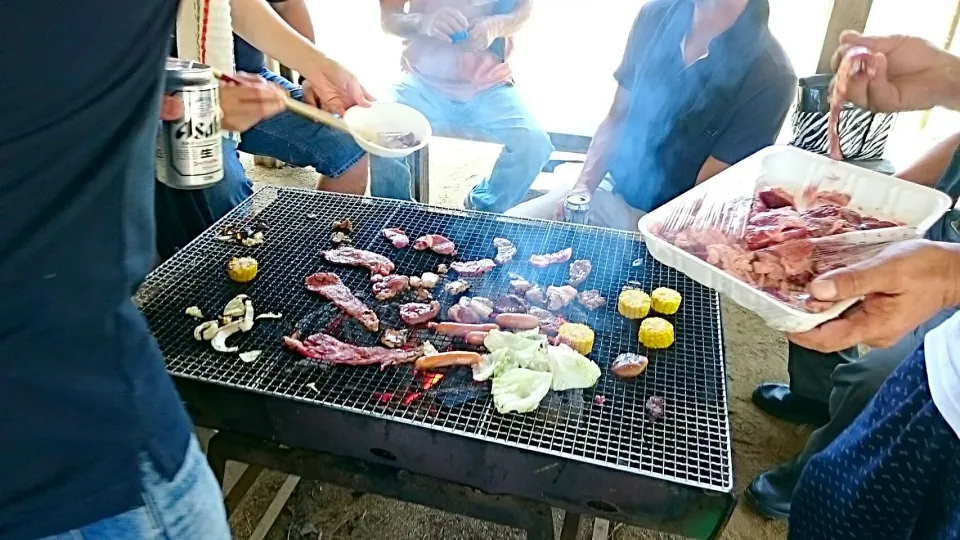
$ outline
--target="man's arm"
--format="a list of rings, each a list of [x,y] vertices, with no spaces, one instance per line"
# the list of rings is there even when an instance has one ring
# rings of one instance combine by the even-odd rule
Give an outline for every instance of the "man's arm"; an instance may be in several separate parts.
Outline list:
[[[590,144],[582,171],[573,189],[586,189],[591,193],[595,191],[609,170],[610,160],[621,134],[623,123],[626,117],[631,98],[630,92],[622,87],[618,87],[611,109],[599,126]]]
[[[312,20],[308,9],[305,0],[286,0],[282,2],[271,4],[272,7],[285,22],[302,36],[312,43],[315,43],[315,35]]]
[[[308,79],[323,77],[326,58],[306,37],[293,31],[289,25],[263,0],[231,0],[231,15],[235,32],[258,49],[292,69],[301,73]]]
[[[381,25],[384,32],[388,34],[407,39],[412,38],[420,34],[424,16],[418,13],[405,13],[404,8],[407,0],[380,0],[381,18]]]
[[[483,22],[489,29],[494,38],[499,37],[510,37],[517,33],[529,19],[532,12],[532,0],[517,0],[513,9],[509,13],[495,15],[484,19]]]
[[[960,132],[957,132],[938,143],[917,160],[902,171],[896,174],[898,178],[929,187],[935,186],[945,172],[960,144]]]

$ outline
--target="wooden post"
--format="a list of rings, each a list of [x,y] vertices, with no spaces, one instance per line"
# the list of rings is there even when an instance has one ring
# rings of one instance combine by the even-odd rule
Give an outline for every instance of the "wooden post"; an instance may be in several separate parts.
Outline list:
[[[834,0],[817,68],[817,73],[832,73],[831,64],[831,59],[834,53],[839,46],[839,38],[841,33],[846,30],[854,30],[863,32],[874,0]]]

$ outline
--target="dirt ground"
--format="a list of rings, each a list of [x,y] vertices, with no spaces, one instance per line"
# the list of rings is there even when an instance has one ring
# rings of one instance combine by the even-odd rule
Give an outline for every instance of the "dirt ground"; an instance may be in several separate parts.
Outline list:
[[[751,404],[750,394],[759,382],[786,379],[786,342],[780,334],[765,327],[759,319],[730,302],[724,302],[723,310],[734,446],[736,488],[740,502],[722,537],[728,540],[771,540],[785,538],[785,525],[757,517],[742,501],[742,490],[757,474],[787,459],[800,449],[809,431],[769,417]],[[309,539],[314,540],[378,540],[384,538],[395,540],[520,540],[525,536],[517,530],[315,482],[301,481],[267,537],[271,540]],[[496,158],[499,147],[457,141],[440,140],[433,143],[431,155],[431,204],[458,206],[468,189],[491,167]],[[271,473],[263,475],[231,520],[236,538],[248,538],[283,481],[283,475]],[[255,166],[248,155],[245,160],[249,176],[257,182],[311,188],[316,175],[311,171],[286,168],[278,170]],[[619,525],[609,535],[612,540],[649,540],[670,538],[660,534]],[[587,525],[581,527],[580,539],[589,538]],[[537,184],[542,186],[550,180],[542,177]],[[555,513],[558,531],[560,515]]]

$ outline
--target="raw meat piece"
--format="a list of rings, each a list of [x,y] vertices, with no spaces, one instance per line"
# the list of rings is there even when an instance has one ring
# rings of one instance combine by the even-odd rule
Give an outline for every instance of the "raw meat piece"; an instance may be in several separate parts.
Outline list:
[[[579,303],[589,310],[594,310],[605,305],[606,299],[602,297],[600,291],[596,290],[589,290],[578,293],[577,298]]]
[[[394,263],[384,256],[371,252],[350,247],[341,247],[333,250],[321,251],[321,255],[329,262],[335,264],[364,267],[370,270],[374,274],[388,275],[392,273],[395,267]]]
[[[659,421],[663,419],[666,413],[666,401],[664,397],[658,396],[652,396],[647,401],[645,405],[645,410],[648,418],[652,421]]]
[[[444,290],[445,290],[447,294],[454,296],[462,294],[470,288],[470,284],[468,282],[461,280],[457,280],[448,283],[444,286]]]
[[[543,304],[545,300],[543,290],[538,286],[534,286],[526,291],[524,295],[525,299],[529,302],[535,304]]]
[[[497,266],[492,259],[482,259],[475,261],[458,261],[450,264],[450,269],[465,277],[474,277],[482,275],[493,270]]]
[[[400,249],[406,248],[410,242],[409,238],[402,229],[396,228],[383,229],[382,233],[385,238],[392,243],[395,248]]]
[[[763,211],[788,207],[795,207],[795,202],[793,196],[788,192],[782,188],[778,187],[768,187],[757,193],[758,200],[762,202],[764,209]]]
[[[507,264],[508,262],[512,261],[517,252],[517,248],[515,246],[510,240],[503,238],[494,238],[493,243],[497,250],[494,260],[495,260],[496,264],[501,265]]]
[[[375,313],[352,294],[336,274],[322,272],[306,277],[305,282],[306,289],[318,294],[334,304],[347,315],[356,319],[369,331],[376,332],[379,327],[379,319]]]
[[[536,254],[531,256],[529,260],[532,265],[539,268],[543,268],[553,264],[562,263],[568,261],[572,256],[572,248],[566,248],[558,252],[549,254]]]
[[[460,299],[458,303],[450,307],[447,314],[448,319],[458,323],[475,324],[487,321],[494,310],[494,306],[493,302],[486,298],[481,297],[469,298],[464,297]]]
[[[349,234],[353,232],[353,224],[349,218],[345,218],[341,221],[336,221],[332,222],[331,227],[332,231],[342,231]]]
[[[527,313],[526,302],[518,296],[513,294],[510,294],[499,297],[494,305],[495,310],[501,313]]]
[[[753,250],[760,249],[789,240],[808,237],[807,225],[799,213],[791,208],[780,208],[751,216],[744,231],[744,239],[749,249]]]
[[[832,206],[844,207],[850,203],[852,196],[846,193],[828,190],[818,191],[811,206],[821,206],[825,205]]]
[[[588,260],[577,260],[570,264],[569,271],[570,277],[568,281],[569,285],[576,287],[586,281],[592,270],[592,263]]]
[[[432,234],[419,237],[414,242],[414,249],[421,251],[429,249],[441,255],[456,255],[456,247],[453,241],[441,235]]]
[[[549,311],[556,311],[562,309],[571,303],[577,295],[577,290],[571,286],[566,285],[560,287],[548,286],[546,296],[546,306]]]
[[[407,325],[415,325],[425,323],[435,318],[440,313],[440,305],[438,301],[433,301],[429,304],[417,303],[408,303],[400,306],[400,317]]]
[[[834,79],[829,99],[830,109],[828,120],[828,126],[829,156],[833,159],[841,162],[844,158],[841,148],[841,142],[839,132],[839,124],[841,112],[847,99],[847,86],[852,78],[865,74],[871,78],[876,72],[874,52],[864,47],[858,46],[849,49],[844,53]]]
[[[404,350],[397,349],[393,350],[380,347],[361,347],[344,343],[331,336],[320,333],[312,335],[301,342],[299,333],[295,332],[292,336],[282,338],[284,346],[309,359],[324,361],[342,365],[351,365],[356,366],[380,364],[381,369],[394,365],[414,362],[418,358],[423,355],[422,349]]]
[[[391,274],[380,279],[375,282],[372,287],[376,299],[382,301],[391,299],[402,293],[407,292],[410,288],[410,281],[408,277]]]
[[[510,280],[510,291],[519,294],[524,294],[535,286],[534,285],[521,276],[515,273],[510,273],[508,276]]]
[[[537,307],[531,307],[528,312],[530,315],[534,315],[538,319],[541,331],[551,335],[557,333],[561,325],[567,321],[563,317],[557,316],[547,310]]]
[[[868,217],[864,217],[858,228],[860,230],[872,230],[895,227],[901,226],[902,224],[896,222],[884,220]]]

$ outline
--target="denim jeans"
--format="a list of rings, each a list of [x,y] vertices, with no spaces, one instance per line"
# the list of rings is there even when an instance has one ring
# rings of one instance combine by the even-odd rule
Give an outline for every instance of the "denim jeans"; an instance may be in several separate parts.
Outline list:
[[[284,112],[260,122],[241,135],[239,150],[251,154],[271,157],[298,167],[312,166],[321,174],[330,178],[338,178],[356,164],[365,154],[349,134],[312,121],[289,111]],[[301,88],[279,75],[264,68],[258,74],[265,79],[281,86],[295,99],[302,101]]]
[[[156,471],[149,458],[144,455],[140,460],[140,470],[144,505],[75,530],[49,537],[45,540],[230,540],[231,536],[222,500],[221,489],[210,468],[196,438],[192,437],[182,467],[169,483]]]
[[[553,146],[546,132],[525,107],[515,87],[511,84],[503,84],[481,93],[468,102],[454,101],[439,94],[410,75],[405,80],[394,87],[392,93],[395,100],[417,109],[426,116],[431,123],[434,135],[472,138],[499,143],[504,146],[491,174],[473,189],[469,196],[469,205],[482,211],[503,212],[519,203],[551,155]],[[410,200],[412,181],[409,164],[403,159],[388,159],[371,156],[371,194],[375,196]]]

